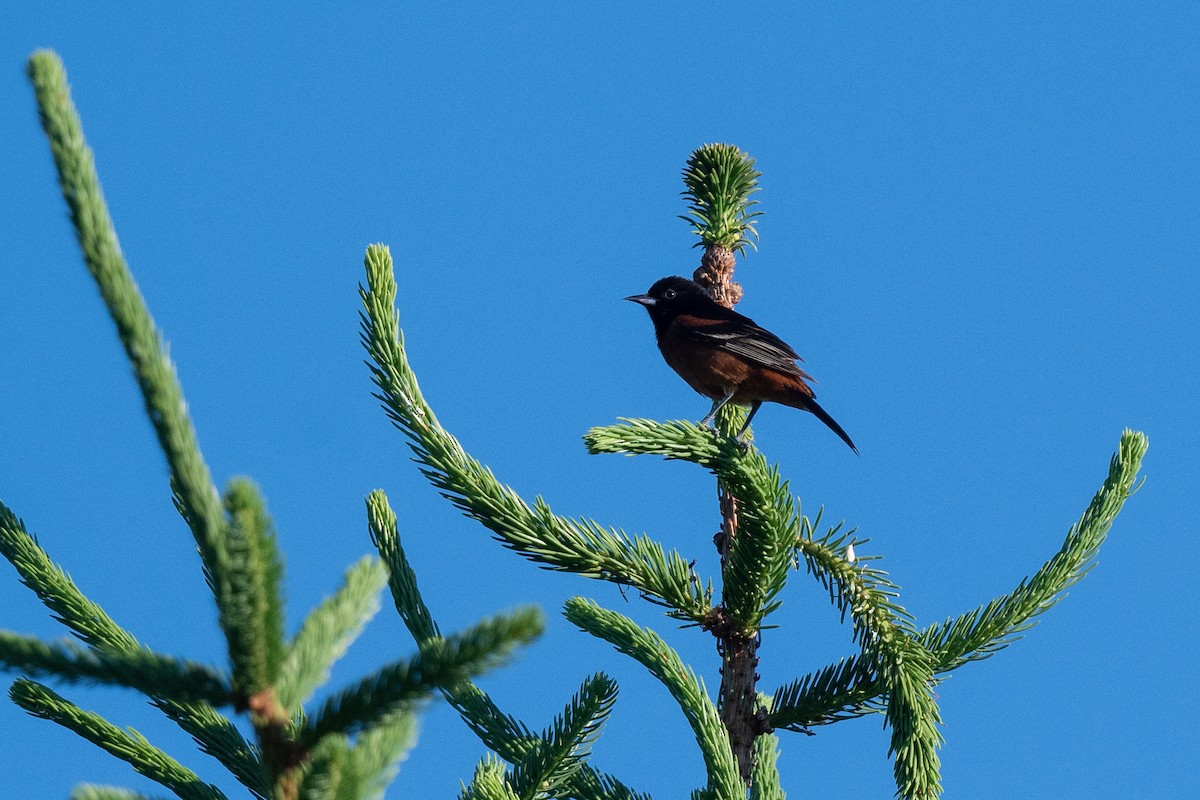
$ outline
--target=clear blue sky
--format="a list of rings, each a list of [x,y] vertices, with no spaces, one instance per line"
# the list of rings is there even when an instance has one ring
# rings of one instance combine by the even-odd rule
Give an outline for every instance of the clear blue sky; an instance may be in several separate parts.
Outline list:
[[[558,511],[649,533],[716,572],[712,481],[689,464],[585,455],[579,435],[619,416],[698,419],[708,406],[661,363],[644,311],[620,300],[698,262],[681,213],[679,170],[692,148],[709,141],[734,142],[759,160],[761,248],[739,267],[744,311],[794,345],[819,381],[819,398],[861,446],[858,458],[808,414],[771,406],[758,416],[757,439],[807,505],[861,528],[921,624],[961,612],[1010,589],[1051,555],[1098,486],[1124,426],[1148,433],[1147,483],[1118,520],[1097,568],[1021,642],[942,685],[944,780],[949,798],[1185,796],[1197,790],[1196,602],[1200,263],[1200,12],[1193,2],[1119,4],[861,4],[851,10],[775,9],[763,4],[538,4],[515,12],[487,4],[210,4],[185,12],[139,2],[94,9],[51,3],[8,12],[0,38],[0,296],[0,495],[89,594],[144,641],[165,651],[220,663],[224,652],[188,533],[172,508],[163,465],[112,327],[80,262],[23,71],[34,48],[54,47],[64,58],[125,253],[172,348],[206,456],[218,481],[246,473],[263,486],[286,550],[291,624],[336,585],[345,566],[370,550],[362,498],[376,486],[388,491],[429,604],[448,629],[529,602],[550,614],[548,634],[484,685],[504,708],[541,727],[594,669],[614,675],[622,692],[594,763],[658,798],[681,798],[704,778],[686,724],[661,687],[607,645],[574,630],[557,613],[564,598],[582,593],[661,631],[714,687],[717,663],[710,640],[607,585],[543,572],[504,550],[428,488],[374,400],[357,339],[357,294],[365,245],[386,241],[398,260],[402,321],[426,396],[463,444],[527,497],[541,492]],[[60,799],[80,780],[154,790],[121,762],[0,702],[0,795]],[[889,797],[894,789],[881,721],[869,718],[783,739],[782,773],[791,796]],[[811,578],[796,575],[761,652],[765,691],[854,650]],[[452,798],[484,750],[451,712],[435,704],[390,797]],[[137,729],[240,797],[218,768],[129,692],[66,687],[65,695]],[[345,682],[413,648],[388,605],[334,674]],[[8,566],[0,565],[0,627],[48,636],[61,632]]]

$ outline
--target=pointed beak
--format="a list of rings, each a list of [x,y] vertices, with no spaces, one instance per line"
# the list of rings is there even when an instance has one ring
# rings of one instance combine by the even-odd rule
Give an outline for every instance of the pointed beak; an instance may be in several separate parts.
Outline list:
[[[643,295],[636,295],[623,298],[629,301],[637,303],[647,307],[651,307],[657,304],[658,300],[649,295],[641,294]]]

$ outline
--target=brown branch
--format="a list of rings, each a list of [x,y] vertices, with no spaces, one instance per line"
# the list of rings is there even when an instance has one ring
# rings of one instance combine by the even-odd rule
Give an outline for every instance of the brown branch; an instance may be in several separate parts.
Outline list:
[[[740,285],[731,280],[736,262],[734,253],[729,249],[720,245],[711,244],[705,247],[700,266],[694,273],[693,278],[696,282],[705,287],[716,302],[731,309],[742,297],[744,293]]]
[[[291,720],[285,709],[279,704],[273,689],[267,689],[248,698],[247,704],[263,758],[273,779],[271,794],[272,800],[295,800],[299,796],[302,773],[301,768],[308,758],[310,753],[289,734]]]

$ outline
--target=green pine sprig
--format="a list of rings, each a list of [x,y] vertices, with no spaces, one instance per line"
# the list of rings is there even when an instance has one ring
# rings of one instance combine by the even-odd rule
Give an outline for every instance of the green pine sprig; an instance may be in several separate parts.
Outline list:
[[[754,759],[752,779],[748,800],[786,800],[786,795],[781,786],[777,763],[780,752],[778,738],[773,734],[764,734],[756,739],[754,745]]]
[[[338,590],[311,611],[288,648],[275,685],[276,697],[281,706],[294,716],[314,690],[328,681],[332,664],[342,657],[380,607],[379,595],[387,580],[387,570],[377,558],[365,557],[348,569]]]
[[[22,583],[32,590],[57,619],[85,643],[98,651],[119,653],[144,649],[143,645],[131,634],[112,620],[102,608],[83,594],[62,568],[55,564],[12,511],[0,502],[0,552],[16,569]],[[213,756],[258,797],[266,797],[268,780],[257,748],[248,742],[231,722],[206,703],[182,702],[156,692],[151,695],[154,705],[192,737],[203,751]]]
[[[883,692],[874,663],[860,654],[839,661],[784,685],[774,693],[768,717],[773,728],[806,733],[809,727],[828,724],[853,718],[874,712],[883,712],[878,701]]]
[[[570,519],[556,515],[539,496],[530,506],[515,491],[499,482],[489,469],[470,456],[440,424],[422,395],[407,356],[395,306],[396,283],[390,251],[383,245],[371,245],[365,257],[367,287],[359,290],[365,310],[362,316],[362,341],[370,357],[369,365],[386,413],[407,437],[425,476],[456,506],[491,530],[503,545],[547,567],[633,587],[664,604],[675,616],[699,622],[711,611],[711,588],[707,593],[695,582],[688,561],[675,551],[667,551],[644,534],[633,537],[618,529],[605,527],[586,519]]]
[[[854,640],[867,651],[877,644],[889,642],[899,636],[915,633],[913,618],[898,602],[899,588],[883,570],[873,565],[880,557],[857,553],[851,556],[853,549],[860,549],[869,540],[853,538],[853,531],[843,532],[840,525],[831,527],[823,536],[813,537],[815,523],[806,523],[794,545],[807,570],[829,593],[831,601],[851,622]]]
[[[932,656],[916,642],[905,635],[880,646],[876,655],[880,679],[886,691],[885,715],[891,730],[889,753],[893,758],[893,771],[897,786],[897,797],[907,800],[918,800],[941,796],[941,787],[939,749],[944,741],[939,728],[941,717],[934,693]]]
[[[651,630],[641,627],[625,616],[604,608],[585,598],[575,597],[566,601],[564,614],[567,619],[585,632],[609,642],[619,651],[633,658],[649,670],[667,689],[680,707],[691,726],[706,766],[708,780],[705,790],[716,800],[744,800],[745,792],[723,723],[702,682],[669,645]]]
[[[298,794],[298,800],[340,800],[354,780],[346,780],[346,764],[350,747],[349,737],[335,733],[325,737],[310,753],[308,762],[305,766]]]
[[[353,793],[346,793],[347,800],[381,800],[387,787],[395,777],[399,763],[414,746],[417,738],[417,722],[414,714],[400,713],[386,717],[367,728],[356,737],[354,745],[347,754],[343,770],[355,788]]]
[[[789,487],[775,466],[769,466],[760,452],[737,441],[733,436],[715,435],[704,427],[685,421],[660,422],[643,419],[622,419],[622,424],[590,429],[583,437],[589,453],[649,454],[693,462],[711,471],[738,501],[738,535],[733,541],[725,569],[722,605],[744,635],[755,636],[765,616],[779,607],[778,599],[795,559],[796,542],[806,522]]]
[[[248,479],[234,479],[223,497],[228,522],[224,530],[224,555],[213,574],[213,585],[221,627],[226,634],[233,671],[234,684],[240,695],[247,698],[273,686],[286,648],[283,634],[282,564],[273,527],[258,489]]]
[[[754,248],[758,236],[754,221],[762,212],[749,210],[759,202],[748,198],[759,190],[758,179],[762,174],[754,168],[755,160],[735,146],[724,144],[705,144],[692,153],[683,172],[685,189],[682,195],[689,202],[688,213],[680,218],[689,223],[700,240],[696,246],[718,245],[734,252],[744,252],[747,247]]]
[[[81,784],[73,789],[70,796],[70,800],[157,800],[148,796],[118,787],[104,786],[89,784]]]
[[[851,545],[865,542],[846,542],[851,534],[842,534],[837,526],[819,539],[801,535],[796,545],[811,574],[829,590],[833,600],[851,620],[854,634],[886,697],[884,712],[892,732],[890,754],[894,755],[894,764],[899,796],[903,798],[934,797],[940,795],[940,763],[936,752],[943,740],[939,730],[940,714],[933,696],[933,657],[913,638],[915,634],[911,616],[896,601],[898,590],[883,571],[871,565],[871,558],[849,557]]]
[[[265,799],[270,794],[271,778],[259,748],[245,738],[234,723],[207,703],[183,703],[156,697],[152,703],[193,739],[201,751],[213,757],[233,775],[255,797]]]
[[[123,257],[95,169],[93,155],[84,138],[81,123],[73,103],[63,65],[57,55],[43,49],[29,59],[28,74],[33,85],[42,126],[48,138],[62,190],[87,267],[116,326],[144,400],[146,411],[167,461],[172,486],[185,517],[195,537],[206,577],[212,583],[214,571],[224,556],[224,519],[220,499],[200,450],[176,373],[165,345]]]
[[[397,611],[420,647],[442,635],[419,591],[415,572],[408,561],[400,541],[396,516],[389,504],[385,492],[377,489],[369,494],[366,501],[371,540],[378,550],[386,570],[388,585],[393,597]]]
[[[1136,491],[1139,468],[1148,448],[1148,439],[1144,434],[1126,429],[1123,433],[1104,482],[1077,523],[1069,530],[1060,549],[1032,576],[1022,580],[1014,590],[976,609],[927,628],[921,632],[920,640],[937,658],[940,671],[952,670],[970,661],[986,658],[1005,647],[1038,622],[1036,618],[1065,597],[1066,590],[1081,580],[1095,564],[1098,552],[1123,504]]]
[[[10,688],[9,693],[12,700],[28,713],[54,722],[87,739],[116,757],[127,762],[139,773],[169,789],[184,800],[225,800],[225,795],[217,788],[201,781],[197,775],[151,744],[134,730],[118,728],[94,713],[80,708],[39,683],[25,679],[18,679]]]
[[[614,681],[601,672],[585,680],[580,690],[540,737],[542,741],[514,766],[511,783],[516,794],[524,800],[534,800],[541,797],[557,797],[569,790],[573,778],[585,764],[617,697],[617,687]]]
[[[975,660],[986,658],[1011,643],[1019,634],[1036,625],[1036,617],[1063,598],[1065,590],[1079,581],[1091,569],[1100,546],[1125,500],[1133,494],[1142,459],[1147,449],[1147,438],[1141,433],[1125,431],[1110,464],[1109,474],[1078,522],[1070,528],[1061,548],[1032,577],[1022,580],[1014,591],[972,611],[917,632],[916,640],[933,654],[935,674],[944,674]],[[775,694],[770,718],[776,728],[800,729],[880,711],[874,702],[883,691],[872,664],[857,655],[807,675],[782,687]],[[834,552],[845,547],[843,540],[825,538],[825,546]]]
[[[459,795],[459,800],[522,800],[510,784],[504,765],[489,755],[478,764],[471,783],[463,788]]]
[[[27,532],[23,522],[4,504],[0,502],[0,552],[16,569],[22,583],[34,593],[58,620],[83,641],[95,648],[119,651],[140,648],[139,642],[129,633],[115,623],[100,606],[84,596],[64,570],[51,560],[33,536]]]
[[[310,747],[331,733],[354,734],[376,721],[398,710],[410,707],[440,687],[453,685],[505,662],[519,644],[527,643],[540,634],[544,627],[543,617],[537,608],[527,608],[481,622],[459,634],[426,644],[417,656],[393,663],[328,698],[308,720],[298,735],[301,743]]]
[[[394,777],[398,762],[412,747],[416,739],[416,717],[407,711],[399,711],[384,717],[365,729],[354,740],[337,732],[326,736],[313,748],[298,794],[300,800],[381,800],[388,784]]]
[[[369,525],[372,539],[389,571],[389,584],[398,612],[421,648],[440,638],[439,627],[422,598],[417,583],[415,572],[408,561],[400,541],[396,516],[382,490],[376,490],[367,497]],[[469,680],[442,688],[443,695],[458,712],[467,725],[489,749],[511,764],[521,764],[537,750],[554,746],[550,740],[556,725],[539,735],[518,719],[503,712],[488,695]],[[570,796],[581,800],[649,800],[647,795],[634,791],[615,778],[597,771],[579,757],[579,767],[566,778]],[[587,692],[585,683],[579,694]]]
[[[217,706],[233,703],[233,692],[227,676],[209,666],[165,656],[140,648],[117,651],[92,650],[70,641],[51,643],[37,638],[0,630],[0,666],[35,677],[54,677],[67,682],[115,685],[133,688],[148,694],[164,694],[181,701],[205,701]]]

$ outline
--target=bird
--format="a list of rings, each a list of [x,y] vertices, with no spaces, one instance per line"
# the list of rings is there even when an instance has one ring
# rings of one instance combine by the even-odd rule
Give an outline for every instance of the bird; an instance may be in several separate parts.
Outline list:
[[[708,425],[727,402],[749,407],[750,411],[737,437],[740,441],[763,402],[772,402],[804,410],[813,414],[835,433],[857,454],[857,448],[847,433],[816,401],[809,381],[816,381],[796,364],[803,359],[784,341],[749,318],[715,302],[699,283],[679,276],[669,276],[656,281],[645,294],[630,296],[624,299],[644,306],[653,322],[658,346],[667,364],[697,392],[713,400],[712,408],[698,424]]]

